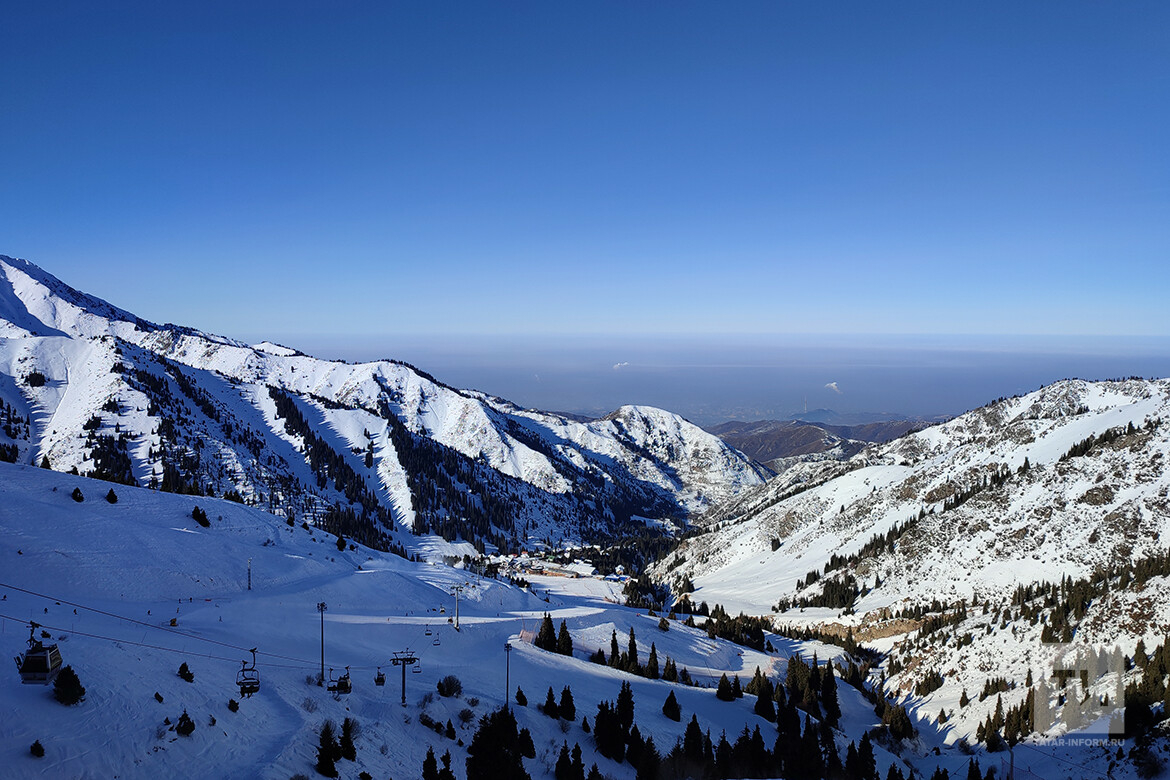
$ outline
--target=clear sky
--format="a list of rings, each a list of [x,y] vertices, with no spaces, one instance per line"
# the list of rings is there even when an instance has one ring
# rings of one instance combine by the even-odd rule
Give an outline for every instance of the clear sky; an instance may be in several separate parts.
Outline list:
[[[855,3],[767,2],[281,3],[6,3],[0,23],[0,252],[29,259],[69,282],[146,317],[241,337],[495,333],[817,333],[1168,334],[1170,200],[1170,2]]]

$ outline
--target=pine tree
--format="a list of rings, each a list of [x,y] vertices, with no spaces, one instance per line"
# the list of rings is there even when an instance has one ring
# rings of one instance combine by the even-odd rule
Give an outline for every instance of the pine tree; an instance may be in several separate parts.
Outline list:
[[[725,672],[721,677],[717,687],[716,696],[720,701],[731,702],[735,697],[731,685]]]
[[[609,666],[616,668],[620,665],[620,651],[616,636],[616,629],[611,631],[611,644],[609,658],[608,660]]]
[[[439,776],[438,769],[438,764],[432,747],[428,746],[427,752],[422,767],[422,780],[438,780]]]
[[[342,728],[342,732],[339,744],[342,758],[352,761],[356,760],[356,747],[353,741],[354,733],[356,729],[356,722],[352,717],[347,717],[343,719]]]
[[[631,687],[628,681],[623,681],[618,695],[616,709],[617,718],[623,733],[627,735],[634,722],[634,701]]]
[[[567,627],[566,622],[562,619],[556,641],[556,652],[562,655],[571,656],[573,652],[573,643]]]
[[[582,756],[582,752],[579,744],[575,743],[571,753],[571,757],[570,776],[571,780],[585,780],[585,774]]]
[[[541,625],[536,638],[534,641],[535,646],[546,651],[555,652],[557,647],[557,641],[555,629],[549,614],[545,613],[542,620]]]
[[[118,502],[118,498],[114,490],[111,488],[108,492],[106,498],[107,502],[111,504],[115,504]]]
[[[337,777],[338,773],[335,766],[335,756],[338,746],[335,737],[333,723],[327,719],[322,726],[319,735],[319,743],[317,755],[316,771],[323,776],[333,778]]]
[[[75,487],[71,494],[71,497],[74,501],[79,503],[84,502],[84,496],[82,492],[79,487]]]
[[[650,679],[658,679],[659,675],[659,664],[655,644],[652,642],[651,648],[645,668],[645,676]]]
[[[521,687],[518,686],[516,691],[515,698],[517,705],[521,706],[526,707],[527,703],[527,698],[523,691]]]
[[[663,705],[662,710],[663,714],[670,719],[676,722],[681,721],[681,711],[673,690],[671,690],[668,695]]]
[[[567,742],[563,742],[563,744],[554,768],[554,776],[555,780],[570,780],[572,763]]]
[[[872,744],[868,733],[863,734],[859,744],[858,753],[862,776],[866,780],[878,780],[879,776],[875,757]]]
[[[628,657],[627,662],[627,667],[631,672],[635,672],[639,668],[638,659],[638,653],[635,635],[632,625],[629,631],[628,648],[627,653]]]
[[[58,674],[54,683],[54,696],[58,702],[67,706],[76,704],[84,700],[86,691],[72,667],[67,665]]]
[[[531,780],[523,765],[515,718],[507,708],[502,708],[481,718],[480,725],[469,746],[466,764],[466,780]]]
[[[183,710],[175,726],[175,732],[181,736],[190,736],[195,729],[195,724],[188,714],[186,710]]]
[[[732,680],[731,691],[733,698],[742,698],[744,694],[743,693],[739,676],[735,675]]]
[[[835,726],[840,718],[841,714],[834,672],[831,661],[826,663],[824,673],[821,679],[820,701],[826,719],[830,726]]]
[[[771,683],[764,679],[763,684],[758,687],[756,702],[754,708],[755,713],[770,722],[775,722],[776,716],[772,695],[773,695]]]
[[[543,705],[543,711],[546,716],[554,719],[559,717],[559,710],[555,696],[552,687],[550,686],[547,693],[546,699]]]
[[[557,705],[560,717],[569,721],[574,721],[576,711],[573,696],[570,687],[566,685],[562,690],[560,699]]]
[[[449,751],[445,751],[441,758],[442,766],[439,770],[438,775],[438,780],[456,780],[456,777],[450,767],[450,764],[452,759]]]
[[[518,743],[517,750],[522,757],[531,758],[535,758],[536,753],[534,744],[530,732],[526,727],[519,730],[517,741]]]

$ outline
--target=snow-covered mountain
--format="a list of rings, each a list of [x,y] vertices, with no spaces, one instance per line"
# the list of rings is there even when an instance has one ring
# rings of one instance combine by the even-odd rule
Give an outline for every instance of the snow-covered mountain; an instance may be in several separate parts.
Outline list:
[[[1170,632],[1170,580],[1163,569],[1170,529],[1170,380],[1095,381],[1065,380],[1020,397],[1003,399],[944,423],[865,450],[848,460],[801,464],[717,508],[706,517],[707,528],[651,570],[661,580],[693,583],[692,600],[721,604],[729,611],[772,616],[776,624],[853,634],[891,652],[883,667],[890,690],[902,693],[920,716],[933,722],[941,709],[952,711],[947,727],[952,739],[975,740],[977,728],[994,709],[997,697],[960,707],[963,690],[973,699],[989,678],[1004,676],[1013,687],[1002,695],[1006,708],[1024,702],[1029,668],[1037,675],[1052,658],[1051,641],[1117,644],[1126,655],[1161,644]],[[939,688],[911,698],[914,688],[935,672]],[[1070,592],[1083,593],[1075,607],[1062,606]]]
[[[371,544],[447,550],[439,537],[513,549],[549,541],[597,539],[622,530],[640,518],[685,520],[763,480],[764,474],[740,453],[675,414],[643,407],[624,407],[598,421],[582,422],[517,407],[499,398],[452,388],[410,365],[393,361],[352,364],[324,361],[269,342],[252,346],[189,328],[151,323],[74,289],[29,262],[0,256],[0,397],[12,422],[0,440],[17,461],[174,491],[222,494],[299,519],[312,519]]]

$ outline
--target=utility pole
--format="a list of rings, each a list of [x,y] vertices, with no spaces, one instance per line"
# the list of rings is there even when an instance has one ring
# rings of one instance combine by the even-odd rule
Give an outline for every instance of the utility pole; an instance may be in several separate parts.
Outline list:
[[[324,601],[317,604],[317,609],[321,616],[321,669],[318,681],[318,686],[322,686],[325,677],[324,666],[324,614],[328,607]]]
[[[252,589],[252,558],[248,558],[248,590],[251,591]]]
[[[452,594],[455,598],[455,615],[454,626],[455,630],[459,631],[459,596],[464,589],[464,585],[458,585],[453,587]]]
[[[510,653],[512,649],[511,643],[506,641],[504,647],[506,659],[506,679],[504,703],[509,710],[511,709],[510,702]]]
[[[418,663],[418,656],[410,651],[394,651],[391,663],[395,666],[401,666],[402,670],[401,689],[401,705],[406,707],[406,688],[405,690],[406,670],[407,666]]]

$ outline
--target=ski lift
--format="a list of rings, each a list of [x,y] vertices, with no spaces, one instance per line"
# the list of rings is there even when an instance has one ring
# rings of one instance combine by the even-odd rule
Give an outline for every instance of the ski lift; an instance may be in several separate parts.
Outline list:
[[[444,606],[440,606],[439,612],[441,613],[439,614],[446,614],[445,608]]]
[[[433,646],[440,646],[441,644],[439,637],[435,637],[432,643]]]
[[[28,640],[28,649],[19,656],[14,658],[23,684],[39,684],[48,685],[54,681],[62,666],[62,658],[56,644],[44,645],[41,640],[36,638],[36,630],[40,625],[30,621],[30,636]]]
[[[378,666],[377,671],[375,678],[375,685],[380,687],[385,685],[385,675]]]
[[[327,687],[327,691],[342,694],[351,694],[352,688],[348,665],[344,674],[334,679],[332,667],[329,671],[329,683]]]
[[[252,654],[252,661],[250,665],[247,661],[241,661],[242,667],[236,677],[236,683],[239,687],[241,696],[250,696],[256,693],[260,690],[260,679],[259,674],[256,668],[256,648],[250,650]]]
[[[429,627],[429,623],[425,628],[424,632],[426,636],[432,636],[432,631]]]
[[[421,666],[421,660],[411,666],[411,674],[421,674],[422,671]]]

